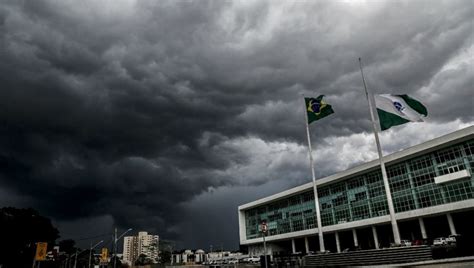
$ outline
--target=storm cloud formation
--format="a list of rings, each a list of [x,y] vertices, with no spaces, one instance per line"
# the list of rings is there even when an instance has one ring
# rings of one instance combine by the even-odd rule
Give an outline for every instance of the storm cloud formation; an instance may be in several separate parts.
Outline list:
[[[30,206],[53,218],[59,226],[63,238],[89,236],[116,226],[158,233],[162,238],[176,241],[179,247],[206,248],[210,245],[238,248],[237,205],[310,181],[301,94],[314,95],[324,94],[336,113],[311,126],[317,175],[321,177],[376,158],[367,107],[357,59],[362,57],[370,91],[377,93],[408,93],[426,104],[431,114],[426,123],[400,126],[383,133],[382,138],[385,153],[393,152],[473,124],[473,1],[328,1],[307,2],[241,1],[108,1],[6,0],[0,6],[0,206]]]

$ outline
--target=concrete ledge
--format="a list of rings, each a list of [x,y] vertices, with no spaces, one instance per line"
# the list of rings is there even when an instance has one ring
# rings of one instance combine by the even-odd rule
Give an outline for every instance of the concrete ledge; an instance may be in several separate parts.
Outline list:
[[[355,268],[358,267],[367,267],[376,268],[381,267],[379,268],[386,267],[409,267],[425,265],[438,264],[449,264],[454,263],[469,262],[474,261],[474,256],[470,256],[466,257],[461,257],[445,259],[437,260],[422,261],[418,262],[407,263],[395,264],[382,265],[362,266],[351,266]]]
[[[435,177],[434,179],[436,184],[439,184],[452,181],[455,180],[471,177],[471,175],[469,171],[465,169],[454,173],[450,173],[445,175]]]

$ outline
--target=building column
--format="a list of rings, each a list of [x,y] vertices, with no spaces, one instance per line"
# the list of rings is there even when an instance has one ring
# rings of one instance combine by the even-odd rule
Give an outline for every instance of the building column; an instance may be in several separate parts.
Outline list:
[[[415,208],[418,209],[420,208],[418,197],[416,190],[416,186],[413,180],[413,177],[410,166],[407,161],[407,163],[405,163],[405,167],[407,171],[407,173],[409,180],[411,192],[412,195],[414,200]]]
[[[353,221],[353,215],[351,203],[349,199],[348,193],[349,193],[348,185],[346,181],[344,184],[345,188],[345,193],[343,194],[345,194],[348,201],[347,205],[348,205],[349,216],[349,220],[346,221]]]
[[[365,175],[363,178],[365,191],[366,193],[366,197],[369,198],[370,198],[370,196],[368,188],[367,178]],[[372,204],[369,200],[368,204],[369,210],[369,215],[370,217],[374,217],[374,214],[375,216],[377,212],[374,212],[373,209]]]
[[[331,201],[331,217],[333,224],[337,224],[335,215],[335,211],[333,201]]]
[[[447,215],[447,217],[449,226],[451,234],[453,235],[456,234],[456,231],[454,223],[452,217],[450,213],[449,213],[445,215]]]
[[[340,241],[338,232],[335,232],[335,236],[336,244],[337,252],[339,253],[341,252]]]
[[[356,229],[352,229],[354,243],[354,247],[358,248],[357,247],[359,246],[358,241]]]
[[[304,238],[305,246],[306,254],[308,254],[309,250],[309,244],[308,237],[306,237]]]
[[[372,226],[372,231],[374,240],[375,248],[378,249],[379,249],[379,243],[377,233],[376,226]]]
[[[296,249],[295,240],[293,239],[291,240],[292,244],[292,253],[295,254],[296,253]]]
[[[441,175],[439,170],[435,156],[432,152],[431,155],[430,153],[431,157],[432,166],[435,172],[436,177]],[[441,195],[442,196],[443,204],[447,203],[447,200],[445,191],[444,187],[439,187]]]
[[[468,171],[472,170],[471,169],[471,165],[469,160],[464,149],[460,148],[461,153],[463,162],[464,162],[465,168]],[[474,188],[474,176],[471,176],[471,184]]]
[[[423,239],[427,239],[428,237],[427,238],[427,233],[425,227],[423,218],[419,217],[421,218],[418,218],[419,223],[422,237]]]

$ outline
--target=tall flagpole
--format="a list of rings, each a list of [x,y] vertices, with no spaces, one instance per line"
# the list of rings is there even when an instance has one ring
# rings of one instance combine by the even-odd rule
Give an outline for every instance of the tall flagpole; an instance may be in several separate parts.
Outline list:
[[[304,105],[305,109],[304,112],[306,120],[306,129],[308,142],[309,154],[309,158],[311,167],[313,186],[315,205],[316,214],[317,222],[318,234],[320,249],[320,251],[324,252],[325,251],[324,240],[323,236],[321,219],[319,202],[317,189],[316,182],[312,152],[312,148],[311,144],[309,128],[307,111],[306,102],[303,94],[303,96]]]
[[[380,164],[382,172],[383,181],[388,205],[394,240],[397,245],[401,243],[400,235],[397,223],[395,217],[395,212],[391,192],[389,185],[388,179],[384,162],[380,143],[377,129],[371,100],[369,96],[363,71],[362,65],[361,58],[359,58],[359,64],[363,82],[366,96],[369,104],[369,108],[372,122],[373,130],[376,142]]]

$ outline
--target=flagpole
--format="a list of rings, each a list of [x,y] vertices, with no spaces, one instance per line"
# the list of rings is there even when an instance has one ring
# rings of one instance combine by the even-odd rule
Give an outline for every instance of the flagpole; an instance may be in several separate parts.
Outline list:
[[[321,219],[319,202],[317,189],[316,182],[314,166],[312,154],[312,148],[311,144],[309,128],[307,111],[306,102],[303,94],[304,108],[305,106],[305,108],[304,112],[306,120],[306,128],[308,144],[309,152],[309,157],[312,175],[313,186],[315,205],[316,214],[317,222],[318,234],[320,249],[321,253],[325,251],[324,240],[323,236]]]
[[[371,100],[369,96],[364,75],[362,65],[361,58],[359,58],[359,64],[363,82],[366,96],[369,106],[370,113],[372,124],[374,134],[377,147],[380,164],[382,172],[383,181],[387,200],[392,228],[395,244],[400,244],[401,242],[399,230],[397,222],[395,218],[395,212],[391,192],[384,162],[380,143],[377,129]]]

